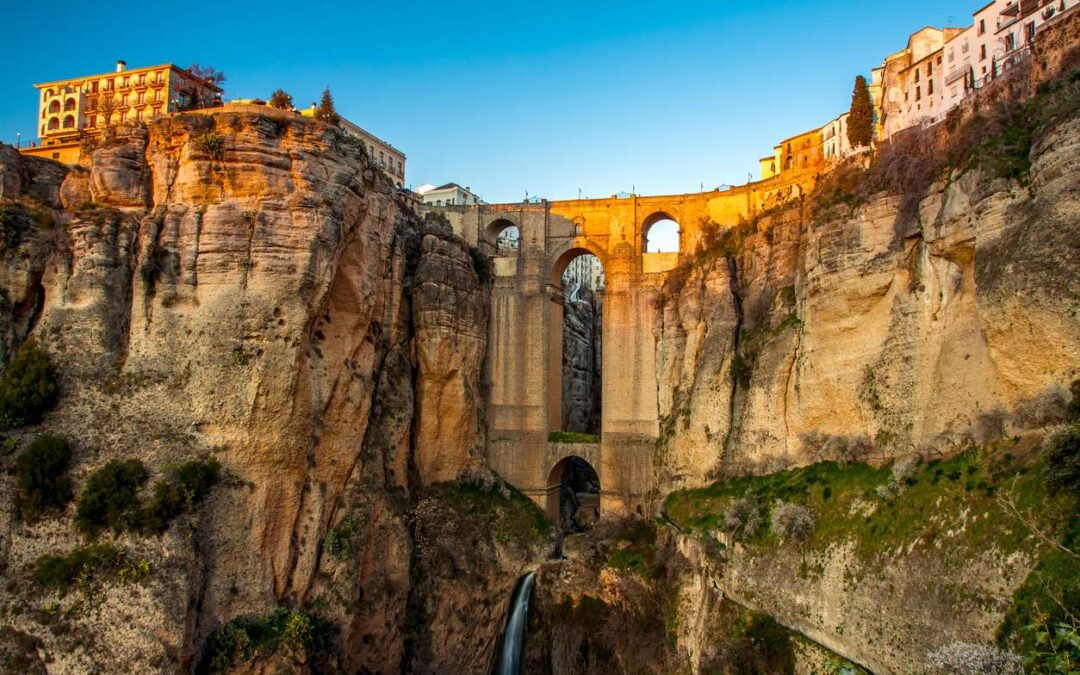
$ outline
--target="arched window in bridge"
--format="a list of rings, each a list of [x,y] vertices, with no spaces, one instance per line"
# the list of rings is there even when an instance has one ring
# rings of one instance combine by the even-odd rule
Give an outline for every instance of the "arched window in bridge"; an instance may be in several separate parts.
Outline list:
[[[643,224],[644,245],[643,250],[647,253],[678,253],[680,249],[680,231],[679,224],[667,214],[657,213],[645,220]]]

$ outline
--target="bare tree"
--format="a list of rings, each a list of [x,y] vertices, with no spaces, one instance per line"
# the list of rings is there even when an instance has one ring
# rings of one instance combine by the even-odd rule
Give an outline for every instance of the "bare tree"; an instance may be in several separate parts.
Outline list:
[[[191,77],[185,86],[178,91],[183,97],[180,107],[183,111],[209,107],[220,101],[220,95],[221,86],[226,80],[225,73],[217,70],[211,66],[202,66],[196,63],[191,65],[187,70]]]

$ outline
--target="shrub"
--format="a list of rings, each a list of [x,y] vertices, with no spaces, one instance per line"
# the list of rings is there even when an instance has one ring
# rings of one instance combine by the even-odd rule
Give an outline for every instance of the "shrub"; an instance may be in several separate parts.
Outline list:
[[[73,587],[98,584],[108,579],[118,579],[122,581],[139,581],[148,577],[150,572],[149,565],[144,559],[131,560],[122,548],[109,544],[96,544],[77,548],[65,556],[44,555],[36,561],[31,579],[34,584],[44,589],[54,590],[63,596]]]
[[[287,93],[283,89],[279,88],[272,93],[268,104],[272,107],[283,110],[291,110],[294,106],[292,96]]]
[[[1028,671],[1034,673],[1075,674],[1080,667],[1080,636],[1072,623],[1059,623],[1052,627],[1045,625],[1029,627],[1035,647],[1025,656],[1024,665]]]
[[[0,241],[5,249],[10,250],[19,246],[24,236],[32,227],[32,218],[29,211],[23,205],[15,203],[0,204]]]
[[[1043,450],[1043,459],[1045,463],[1045,480],[1047,488],[1052,494],[1063,493],[1080,494],[1080,424],[1074,423],[1065,430],[1052,436],[1045,442]]]
[[[206,132],[197,136],[193,139],[193,143],[196,150],[207,155],[214,160],[220,160],[224,158],[225,144],[225,138],[222,134],[214,132]]]
[[[1070,419],[1075,422],[1080,422],[1080,379],[1072,381],[1070,388],[1071,398],[1067,408],[1066,412]]]
[[[724,514],[724,530],[736,540],[745,540],[754,537],[760,530],[764,522],[763,508],[755,495],[746,495],[733,501]]]
[[[20,348],[0,379],[0,426],[9,427],[23,426],[40,422],[44,415],[55,406],[59,393],[59,388],[55,372],[45,352],[37,346],[33,340],[28,340]]]
[[[140,517],[138,494],[148,478],[148,472],[140,460],[131,459],[122,461],[112,460],[89,477],[78,499],[75,520],[76,528],[85,535],[96,536],[102,529],[109,528],[116,534],[139,523]]]
[[[357,513],[351,513],[345,517],[327,534],[324,545],[326,551],[335,558],[346,560],[354,558],[359,541],[360,532],[365,523],[364,515]]]
[[[905,484],[917,473],[919,464],[918,460],[910,458],[906,458],[898,461],[893,465],[891,470],[892,474],[892,481],[899,484]]]
[[[150,501],[142,512],[139,520],[140,530],[150,534],[161,534],[167,529],[171,521],[182,514],[193,512],[201,500],[205,497],[220,478],[220,466],[214,458],[190,461],[165,468],[163,477],[154,483]]]
[[[59,509],[66,505],[72,496],[70,480],[67,471],[70,463],[72,452],[66,440],[58,436],[42,435],[37,438],[17,456],[15,464],[18,490],[16,501],[18,512],[23,518],[34,518],[46,510]]]
[[[773,509],[771,520],[773,531],[784,540],[793,540],[799,542],[804,542],[809,539],[813,532],[814,526],[814,517],[807,507],[778,501]]]
[[[263,617],[241,617],[231,621],[211,635],[197,672],[207,672],[214,673],[227,672],[259,655],[281,654],[299,657],[310,663],[318,660],[328,646],[329,627],[325,621],[298,611],[279,608],[271,614]]]
[[[931,652],[927,655],[928,670],[936,675],[1023,675],[1024,671],[1021,657],[993,646],[958,642],[943,647]]]

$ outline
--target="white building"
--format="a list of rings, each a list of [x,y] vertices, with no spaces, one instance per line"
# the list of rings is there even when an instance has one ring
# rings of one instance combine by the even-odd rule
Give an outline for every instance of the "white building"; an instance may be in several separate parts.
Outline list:
[[[822,128],[823,150],[823,155],[826,163],[834,163],[853,154],[854,149],[849,141],[847,131],[847,121],[850,113],[844,113],[827,124]]]
[[[573,283],[578,283],[583,287],[597,292],[605,290],[605,279],[602,265],[596,256],[589,254],[579,256],[570,261],[562,276],[561,281],[564,289],[569,290]]]
[[[422,195],[424,204],[436,206],[458,206],[484,204],[485,202],[468,187],[463,187],[455,183],[448,183],[437,187],[427,185],[416,188],[416,192]]]

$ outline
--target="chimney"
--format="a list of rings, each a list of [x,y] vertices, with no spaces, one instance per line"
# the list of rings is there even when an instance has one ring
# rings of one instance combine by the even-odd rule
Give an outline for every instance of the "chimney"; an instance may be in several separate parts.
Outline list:
[[[116,73],[124,72],[126,68],[126,62],[122,60],[116,60]]]

